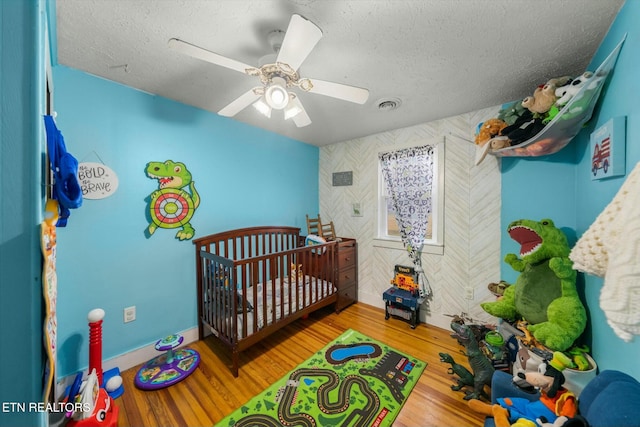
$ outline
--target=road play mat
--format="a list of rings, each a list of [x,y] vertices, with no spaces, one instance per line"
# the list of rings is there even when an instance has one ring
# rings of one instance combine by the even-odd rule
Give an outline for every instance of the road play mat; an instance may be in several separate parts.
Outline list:
[[[240,408],[222,420],[217,426],[269,426],[278,427],[285,425],[308,426],[390,426],[426,367],[425,363],[351,329],[346,332]]]

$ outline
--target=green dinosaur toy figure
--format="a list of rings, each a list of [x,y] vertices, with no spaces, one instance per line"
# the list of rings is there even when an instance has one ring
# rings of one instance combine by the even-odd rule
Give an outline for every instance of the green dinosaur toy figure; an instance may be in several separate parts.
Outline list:
[[[146,169],[146,173],[149,178],[158,180],[159,188],[150,195],[149,210],[151,220],[147,230],[150,237],[158,228],[180,228],[175,237],[180,240],[191,239],[196,232],[189,222],[200,203],[200,197],[196,190],[191,174],[183,163],[168,160],[163,163],[159,162],[148,162]],[[188,186],[190,193],[185,190]]]
[[[555,351],[563,351],[570,347],[583,332],[586,325],[586,311],[578,295],[576,287],[576,272],[572,267],[573,263],[568,257],[570,249],[566,236],[560,229],[556,228],[552,220],[544,219],[539,222],[531,220],[523,219],[511,223],[507,230],[510,236],[521,245],[520,258],[515,254],[506,254],[505,260],[514,270],[521,273],[513,286],[507,287],[502,298],[494,302],[482,303],[481,307],[488,313],[494,316],[509,320],[524,319],[529,323],[528,329],[540,343]]]
[[[475,382],[473,374],[464,366],[457,363],[451,355],[447,353],[441,352],[439,354],[441,362],[450,364],[452,366],[448,369],[448,373],[452,375],[454,374],[458,376],[458,378],[454,378],[457,384],[451,385],[451,389],[455,391],[461,390],[466,386],[473,387]]]
[[[473,373],[473,391],[465,391],[465,395],[464,400],[477,399],[483,397],[490,401],[490,398],[485,390],[485,386],[491,387],[491,382],[495,369],[492,363],[480,349],[474,333],[468,325],[454,322],[451,322],[450,326],[454,332],[451,336],[457,339],[459,343],[465,347],[465,351],[468,358],[469,365],[472,369]]]

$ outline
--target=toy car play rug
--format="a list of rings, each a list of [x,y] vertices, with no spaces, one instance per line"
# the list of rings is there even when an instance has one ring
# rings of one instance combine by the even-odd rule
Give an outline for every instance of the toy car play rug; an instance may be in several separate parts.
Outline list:
[[[285,425],[308,426],[390,426],[426,367],[426,363],[350,329],[268,388],[221,421],[217,426],[280,426]]]

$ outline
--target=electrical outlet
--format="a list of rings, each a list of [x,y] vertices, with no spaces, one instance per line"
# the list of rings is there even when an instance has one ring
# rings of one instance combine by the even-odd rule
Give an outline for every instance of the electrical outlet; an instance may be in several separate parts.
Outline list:
[[[128,307],[124,308],[124,323],[133,322],[136,318],[136,307],[134,306],[130,306],[132,307]]]
[[[466,287],[465,290],[465,299],[469,300],[473,300],[474,298],[474,289],[471,287]]]

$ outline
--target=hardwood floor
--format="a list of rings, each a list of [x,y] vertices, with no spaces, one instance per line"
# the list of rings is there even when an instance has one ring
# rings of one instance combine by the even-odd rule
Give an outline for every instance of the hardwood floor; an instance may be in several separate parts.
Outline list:
[[[394,423],[395,427],[458,426],[481,426],[484,418],[470,410],[463,399],[464,393],[450,390],[453,380],[447,370],[449,366],[441,362],[438,353],[445,352],[453,355],[458,363],[468,366],[466,358],[460,352],[463,348],[450,335],[451,331],[420,323],[413,331],[407,322],[392,318],[385,321],[384,310],[359,303],[351,306],[338,314],[327,308],[312,314],[309,318],[296,321],[241,354],[239,378],[234,378],[227,367],[231,362],[229,355],[210,338],[188,345],[200,353],[202,360],[195,372],[185,380],[168,388],[155,391],[143,391],[136,388],[133,383],[138,367],[123,372],[125,392],[116,402],[120,409],[119,427],[172,426],[212,426],[344,332],[351,328],[425,361],[428,365]]]

